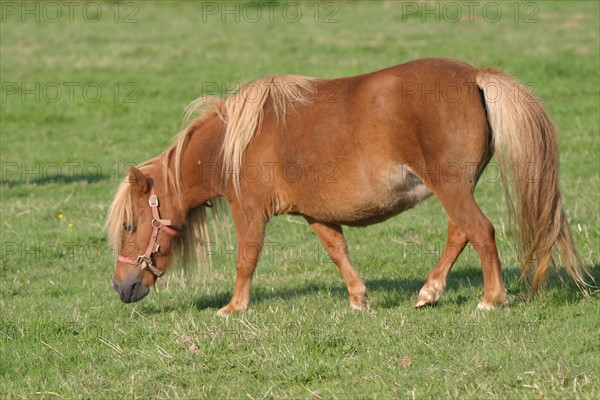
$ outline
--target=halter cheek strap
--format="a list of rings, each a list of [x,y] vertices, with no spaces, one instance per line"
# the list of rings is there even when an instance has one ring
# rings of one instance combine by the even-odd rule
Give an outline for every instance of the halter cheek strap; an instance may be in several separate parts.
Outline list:
[[[166,233],[175,237],[179,237],[181,233],[170,227],[172,221],[168,219],[161,219],[159,211],[159,202],[154,190],[152,178],[149,178],[148,182],[150,186],[149,206],[151,207],[153,218],[151,222],[152,228],[152,232],[146,250],[143,255],[140,255],[136,258],[132,258],[119,255],[118,257],[118,261],[134,265],[141,265],[142,270],[148,270],[157,277],[163,276],[165,272],[157,267],[154,263],[152,256],[155,253],[159,251],[160,246],[157,242],[158,236],[161,229]]]

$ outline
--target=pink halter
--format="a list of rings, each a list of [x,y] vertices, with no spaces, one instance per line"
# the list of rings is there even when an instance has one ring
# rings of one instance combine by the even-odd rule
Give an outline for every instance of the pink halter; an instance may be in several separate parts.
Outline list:
[[[145,253],[135,258],[131,258],[120,255],[118,257],[118,261],[134,265],[139,265],[143,264],[140,269],[144,270],[147,269],[157,277],[163,276],[165,272],[155,265],[152,257],[154,253],[158,252],[160,245],[156,242],[161,229],[168,234],[175,237],[179,237],[182,233],[170,227],[171,223],[171,220],[160,218],[158,197],[156,196],[153,185],[153,181],[150,177],[148,181],[150,188],[149,206],[151,207],[153,217],[151,224],[153,229]]]

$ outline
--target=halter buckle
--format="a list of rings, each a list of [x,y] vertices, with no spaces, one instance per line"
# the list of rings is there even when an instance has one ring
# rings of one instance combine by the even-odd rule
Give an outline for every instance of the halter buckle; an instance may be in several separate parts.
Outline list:
[[[140,262],[145,264],[141,265],[141,270],[148,270],[158,278],[162,277],[165,273],[166,272],[158,268],[153,264],[151,259],[150,258],[146,258],[143,256],[141,256],[137,258],[142,260]]]
[[[137,259],[139,265],[140,264],[144,263],[146,265],[141,268],[144,269],[150,265],[152,264],[152,260],[148,257],[147,259],[144,255],[140,255]]]
[[[158,199],[156,195],[151,195],[149,198],[148,202],[150,207],[158,207],[159,204]]]

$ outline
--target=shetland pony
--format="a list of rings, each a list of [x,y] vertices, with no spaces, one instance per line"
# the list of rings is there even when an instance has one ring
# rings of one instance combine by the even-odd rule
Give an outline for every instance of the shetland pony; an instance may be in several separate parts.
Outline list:
[[[106,227],[117,256],[113,285],[124,303],[141,300],[169,266],[176,253],[191,254],[209,241],[206,207],[212,207],[211,215],[217,215],[224,201],[229,205],[238,240],[237,276],[231,301],[218,311],[222,315],[244,311],[248,308],[252,277],[263,246],[265,226],[274,215],[299,214],[307,221],[340,271],[348,289],[351,308],[362,309],[368,307],[367,288],[350,261],[342,226],[364,226],[384,221],[417,204],[432,194],[440,201],[448,216],[447,244],[420,291],[415,307],[436,304],[443,293],[449,271],[469,241],[480,257],[483,273],[483,296],[477,307],[486,310],[508,302],[493,227],[472,197],[477,181],[494,153],[498,158],[510,216],[518,235],[518,253],[522,268],[522,278],[529,279],[533,293],[547,280],[553,261],[553,249],[558,248],[563,267],[585,294],[587,270],[579,260],[561,200],[559,188],[559,159],[555,128],[539,100],[517,81],[497,70],[475,68],[462,62],[432,57],[361,75],[331,80],[292,75],[279,75],[249,83],[224,100],[198,99],[188,109],[190,115],[207,106],[161,155],[129,170],[110,207]],[[315,168],[326,172],[315,177]]]

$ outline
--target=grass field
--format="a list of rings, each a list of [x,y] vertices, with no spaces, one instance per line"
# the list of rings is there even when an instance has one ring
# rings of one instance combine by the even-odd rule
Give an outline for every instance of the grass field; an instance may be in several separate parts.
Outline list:
[[[126,166],[148,159],[164,150],[181,127],[184,107],[200,95],[225,93],[238,82],[284,72],[323,77],[336,77],[367,72],[422,57],[443,56],[503,69],[531,86],[547,106],[560,132],[562,194],[580,252],[600,282],[599,2],[478,2],[473,10],[468,2],[308,2],[285,3],[99,2],[1,2],[1,137],[0,398],[419,398],[558,398],[599,399],[600,389],[600,304],[597,291],[586,301],[573,286],[563,287],[555,274],[542,294],[529,300],[518,280],[520,269],[515,258],[500,182],[493,171],[485,173],[475,198],[495,226],[512,305],[488,313],[474,310],[482,294],[481,267],[473,249],[469,246],[451,273],[445,296],[437,307],[414,310],[417,292],[440,254],[446,236],[445,214],[435,198],[385,223],[366,228],[346,230],[352,258],[370,290],[371,311],[351,312],[343,281],[306,223],[300,218],[282,216],[268,226],[266,251],[259,264],[248,313],[219,319],[215,312],[230,299],[235,273],[231,227],[224,227],[223,242],[210,270],[184,280],[181,270],[173,270],[149,297],[133,305],[122,304],[110,286],[114,266],[103,228],[106,211]]]

